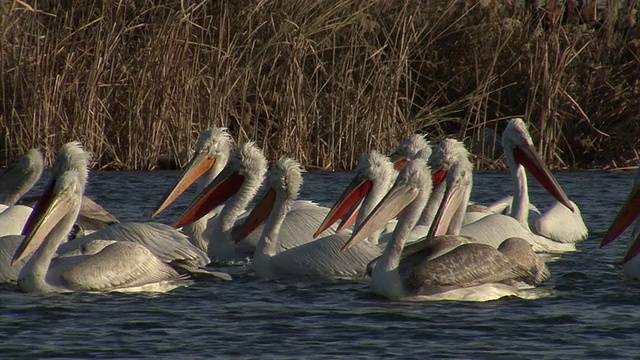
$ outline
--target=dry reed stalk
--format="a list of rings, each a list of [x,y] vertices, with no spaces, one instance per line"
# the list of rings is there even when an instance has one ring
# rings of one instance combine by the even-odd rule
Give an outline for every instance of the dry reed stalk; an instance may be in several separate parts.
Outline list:
[[[559,24],[547,32],[537,26],[537,15],[514,5],[483,1],[463,9],[451,2],[364,0],[189,2],[174,1],[164,4],[83,0],[71,3],[28,3],[15,0],[0,4],[0,57],[2,106],[0,116],[0,161],[6,165],[32,146],[44,147],[49,161],[59,144],[79,138],[92,151],[98,168],[154,169],[167,154],[180,166],[187,159],[200,130],[212,126],[227,126],[238,141],[256,140],[272,160],[284,154],[298,158],[303,164],[328,169],[352,168],[362,154],[372,148],[388,151],[406,135],[424,131],[434,138],[454,135],[470,145],[478,166],[494,167],[499,135],[506,119],[516,115],[528,117],[544,158],[557,166],[606,164],[615,153],[604,150],[615,147],[623,160],[632,158],[632,150],[638,148],[640,48],[638,24],[626,16],[610,17],[600,31],[580,25]]]

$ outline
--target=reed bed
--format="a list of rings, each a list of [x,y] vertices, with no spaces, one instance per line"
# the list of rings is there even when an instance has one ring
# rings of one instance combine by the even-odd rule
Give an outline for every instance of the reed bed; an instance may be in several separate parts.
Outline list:
[[[253,140],[260,144],[271,159],[287,154],[307,166],[328,169],[349,169],[372,147],[386,152],[408,135],[420,131],[434,138],[453,136],[465,141],[475,155],[478,167],[498,167],[499,135],[506,119],[516,115],[527,118],[539,150],[548,165],[561,168],[634,165],[640,143],[640,29],[636,19],[637,4],[619,8],[598,24],[546,24],[545,19],[521,6],[478,2],[464,8],[444,1],[378,0],[175,1],[160,5],[150,1],[14,1],[0,2],[0,99],[0,167],[9,164],[30,147],[42,147],[49,163],[58,145],[77,138],[94,154],[95,167],[102,169],[155,169],[167,155],[180,166],[185,163],[200,131],[211,126],[227,126],[238,142]]]

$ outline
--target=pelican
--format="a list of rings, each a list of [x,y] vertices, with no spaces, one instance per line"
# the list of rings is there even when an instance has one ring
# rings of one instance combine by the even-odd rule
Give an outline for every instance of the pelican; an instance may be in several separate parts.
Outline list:
[[[470,236],[484,243],[491,243],[497,247],[501,240],[511,237],[521,237],[533,242],[535,251],[560,253],[570,251],[575,251],[575,244],[571,242],[564,242],[557,238],[551,238],[532,233],[528,223],[529,203],[525,167],[541,185],[564,207],[569,210],[559,210],[559,205],[554,207],[552,212],[548,216],[561,216],[575,210],[575,214],[570,216],[582,220],[576,207],[568,198],[551,173],[541,161],[534,148],[523,121],[517,118],[510,121],[503,135],[503,146],[508,164],[517,189],[512,208],[511,217],[500,214],[492,214],[462,227],[460,234]],[[571,228],[574,223],[568,222],[567,228]]]
[[[183,194],[190,185],[197,181],[198,183],[198,192],[202,191],[222,170],[226,165],[234,145],[232,138],[225,127],[217,127],[202,131],[195,146],[195,152],[191,160],[186,166],[178,179],[161,200],[151,216],[152,219],[170,206],[173,202]],[[203,234],[208,225],[208,221],[220,214],[221,208],[217,208],[190,224],[187,224],[182,230],[187,234],[196,246],[207,252],[208,239],[203,238]]]
[[[558,243],[574,243],[588,238],[588,230],[583,220],[578,206],[567,198],[560,199],[544,212],[540,213],[535,206],[530,207],[527,182],[524,166],[536,178],[540,178],[535,169],[530,168],[530,163],[534,157],[539,161],[537,154],[533,148],[533,143],[531,137],[523,120],[518,117],[510,120],[504,132],[502,141],[507,161],[515,185],[514,198],[508,197],[498,201],[490,206],[494,211],[509,213],[519,221],[525,228],[530,229],[536,234],[552,240]],[[554,179],[547,184],[560,188]]]
[[[23,292],[42,293],[81,292],[107,292],[111,291],[132,292],[142,291],[163,292],[188,284],[187,275],[183,275],[173,267],[159,259],[146,247],[133,242],[123,241],[99,241],[85,247],[83,251],[67,257],[54,259],[57,249],[73,226],[80,209],[83,194],[87,180],[90,155],[84,151],[79,142],[71,142],[62,146],[57,153],[57,160],[52,172],[52,178],[27,222],[23,232],[25,237],[13,257],[12,266],[32,254],[20,272],[18,279],[18,286]]]
[[[548,270],[542,261],[533,253],[529,244],[521,239],[506,239],[498,250],[485,244],[458,242],[452,245],[445,237],[433,237],[434,233],[430,233],[424,243],[420,244],[422,248],[411,255],[401,259],[403,248],[406,238],[416,223],[432,191],[432,184],[430,171],[422,161],[413,161],[409,162],[390,191],[360,226],[356,229],[342,250],[347,251],[397,214],[402,211],[392,238],[381,257],[376,261],[371,273],[370,286],[373,292],[393,300],[410,301],[448,300],[485,301],[493,300],[506,296],[524,296],[516,284],[523,281],[536,284],[548,277]],[[437,227],[442,216],[437,215],[433,225]]]
[[[286,278],[346,279],[362,279],[366,274],[366,267],[369,262],[381,254],[375,242],[362,242],[349,253],[342,253],[340,249],[350,237],[346,234],[331,234],[285,250],[279,249],[281,227],[293,202],[297,198],[302,182],[301,168],[295,160],[288,158],[281,158],[269,170],[266,178],[267,192],[253,209],[242,226],[234,233],[236,242],[241,240],[245,234],[251,232],[262,223],[266,222],[251,265],[257,276],[273,279]],[[394,172],[391,163],[387,161],[390,173]],[[382,156],[374,151],[374,156]],[[367,208],[368,204],[364,203],[363,208]]]
[[[8,205],[0,214],[0,236],[20,234],[28,217],[31,213],[32,207],[38,200],[38,196],[23,197],[40,178],[44,165],[43,157],[39,150],[34,148],[28,151],[15,163],[0,175],[0,201]],[[82,204],[77,223],[78,228],[85,232],[91,232],[119,222],[116,218],[95,202],[86,196],[83,196]]]
[[[640,260],[637,255],[640,253],[640,220],[640,191],[640,169],[636,174],[633,187],[624,204],[610,226],[603,238],[600,245],[601,248],[609,244],[617,238],[629,227],[635,222],[635,227],[631,236],[633,240],[623,260],[623,272],[627,278],[636,280],[640,280]]]
[[[238,218],[245,210],[248,204],[256,194],[260,186],[266,170],[267,162],[261,150],[251,141],[237,148],[231,156],[225,168],[192,202],[178,219],[174,227],[179,227],[191,223],[205,215],[212,209],[226,201],[225,205],[220,212],[213,220],[213,224],[208,225],[202,237],[209,238],[208,251],[209,257],[221,262],[242,261],[252,256],[257,242],[250,242],[246,239],[235,245],[231,236],[231,232]],[[281,239],[279,247],[283,250],[297,246],[312,240],[311,235],[329,210],[329,209],[307,201],[297,203],[287,215],[281,229]],[[328,229],[327,233],[336,232],[332,229]]]

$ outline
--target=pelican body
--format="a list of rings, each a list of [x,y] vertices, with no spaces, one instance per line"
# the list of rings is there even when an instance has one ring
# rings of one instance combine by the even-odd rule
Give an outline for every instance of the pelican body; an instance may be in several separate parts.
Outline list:
[[[241,240],[246,233],[252,232],[261,224],[266,222],[251,265],[257,276],[273,279],[283,278],[350,279],[359,279],[365,276],[367,264],[381,253],[375,244],[366,242],[347,255],[339,251],[348,239],[348,235],[342,234],[333,234],[321,237],[313,241],[309,240],[304,244],[284,250],[279,249],[280,229],[294,201],[297,197],[302,184],[302,178],[300,166],[295,160],[288,158],[281,158],[269,170],[266,178],[267,192],[254,208],[243,225],[235,233],[235,241]],[[323,233],[322,227],[318,232]]]

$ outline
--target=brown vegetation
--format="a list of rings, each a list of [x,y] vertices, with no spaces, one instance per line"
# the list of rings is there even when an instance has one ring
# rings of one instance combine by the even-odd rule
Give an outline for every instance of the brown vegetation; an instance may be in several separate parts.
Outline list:
[[[554,167],[597,167],[611,164],[631,166],[640,143],[640,31],[634,7],[624,8],[601,24],[555,24],[545,29],[544,20],[520,6],[478,2],[466,9],[444,1],[379,0],[175,1],[160,6],[151,1],[10,1],[0,3],[0,166],[6,165],[32,146],[44,147],[48,160],[61,143],[78,138],[93,152],[97,168],[154,169],[164,154],[187,154],[202,128],[226,125],[238,141],[257,140],[272,159],[284,154],[296,157],[305,165],[331,169],[351,168],[368,148],[388,150],[409,133],[425,132],[434,137],[453,136],[466,140],[481,167],[490,167],[495,135],[500,133],[505,119],[517,115],[529,118],[531,131],[545,160]]]

